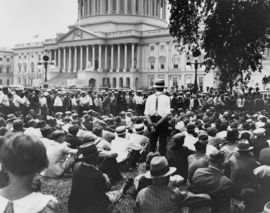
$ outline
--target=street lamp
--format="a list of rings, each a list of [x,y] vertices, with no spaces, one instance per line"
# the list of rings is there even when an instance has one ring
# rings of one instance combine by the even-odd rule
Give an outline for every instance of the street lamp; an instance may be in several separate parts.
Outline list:
[[[38,62],[38,65],[44,65],[45,71],[45,82],[47,82],[47,73],[48,65],[54,65],[54,63],[53,62],[49,62],[49,58],[50,59],[46,54],[44,57],[43,55],[43,62]]]
[[[195,61],[193,63],[189,61],[186,64],[189,66],[194,65],[195,73],[195,78],[194,82],[193,91],[195,94],[198,92],[198,88],[197,75],[199,65],[203,64],[198,62],[198,58],[201,54],[201,51],[200,50],[196,48],[197,49],[193,50],[192,54],[195,59]]]

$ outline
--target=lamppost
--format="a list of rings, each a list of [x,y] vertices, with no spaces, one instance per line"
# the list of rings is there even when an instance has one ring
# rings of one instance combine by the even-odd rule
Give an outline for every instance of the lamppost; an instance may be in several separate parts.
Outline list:
[[[47,78],[48,65],[54,65],[54,63],[53,62],[49,62],[49,58],[50,59],[46,54],[44,57],[43,55],[43,62],[38,62],[38,65],[44,65],[45,73],[45,81],[46,83],[48,79]]]
[[[198,63],[198,58],[201,54],[201,51],[200,50],[196,48],[197,49],[193,50],[192,54],[195,59],[195,61],[193,62],[188,61],[186,64],[189,66],[194,65],[195,73],[195,78],[194,80],[193,91],[195,95],[198,91],[198,89],[197,74],[199,65],[203,64],[199,62]]]

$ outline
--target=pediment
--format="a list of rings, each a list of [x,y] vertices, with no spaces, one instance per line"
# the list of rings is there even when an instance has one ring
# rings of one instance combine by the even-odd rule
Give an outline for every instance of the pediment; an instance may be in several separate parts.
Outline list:
[[[66,34],[61,37],[58,41],[61,42],[75,41],[77,40],[94,39],[98,38],[100,37],[96,34],[85,29],[81,27],[76,27],[70,31]]]

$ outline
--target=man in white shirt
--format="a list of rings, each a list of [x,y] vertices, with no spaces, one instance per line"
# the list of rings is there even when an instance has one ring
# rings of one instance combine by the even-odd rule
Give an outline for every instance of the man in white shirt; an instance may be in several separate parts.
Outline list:
[[[54,108],[55,112],[62,112],[63,110],[63,102],[61,96],[61,94],[57,93],[54,101]]]
[[[15,115],[18,116],[22,115],[26,106],[26,100],[23,98],[22,93],[23,92],[22,89],[18,88],[20,89],[16,89],[13,100],[13,104],[15,107]]]
[[[8,88],[6,87],[4,87],[2,91],[1,93],[0,91],[0,115],[5,117],[5,116],[9,114],[11,110],[10,107],[10,105],[8,95]]]
[[[156,146],[158,139],[159,141],[159,151],[162,156],[166,155],[166,150],[168,131],[168,117],[170,113],[170,97],[167,96],[163,94],[163,91],[165,87],[165,81],[161,79],[158,79],[155,83],[156,92],[148,97],[146,102],[144,115],[145,114],[147,121],[151,128],[150,144],[149,149],[150,152],[155,152],[156,150]]]

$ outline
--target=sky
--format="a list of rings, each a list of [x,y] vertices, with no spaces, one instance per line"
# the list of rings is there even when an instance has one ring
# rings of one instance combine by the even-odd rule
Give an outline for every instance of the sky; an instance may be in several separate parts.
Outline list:
[[[28,42],[38,42],[47,39],[56,37],[56,34],[66,32],[68,31],[68,26],[74,24],[77,19],[77,0],[0,0],[0,47],[7,47],[12,48],[16,44]]]

